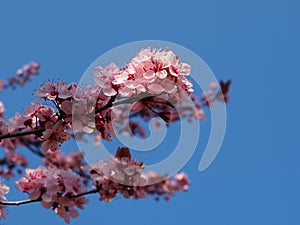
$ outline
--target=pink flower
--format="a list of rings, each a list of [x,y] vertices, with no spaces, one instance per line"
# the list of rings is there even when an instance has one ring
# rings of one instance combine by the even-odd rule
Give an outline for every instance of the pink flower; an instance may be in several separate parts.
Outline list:
[[[102,88],[102,92],[107,96],[113,96],[117,94],[117,91],[112,82],[115,78],[116,77],[115,83],[122,83],[119,76],[120,70],[115,64],[112,63],[105,68],[98,66],[94,69],[95,82],[98,86]]]
[[[0,205],[0,218],[6,219],[7,221],[8,218],[4,210],[6,207],[4,205]]]
[[[70,217],[75,218],[79,215],[75,207],[76,206],[81,209],[83,209],[83,205],[88,203],[88,199],[84,197],[79,197],[73,198],[71,197],[87,191],[85,187],[81,186],[81,177],[80,177],[69,170],[55,169],[47,169],[44,167],[40,167],[34,170],[30,169],[26,169],[26,177],[21,178],[17,183],[18,184],[17,188],[25,192],[29,193],[29,198],[33,200],[41,198],[41,203],[43,207],[48,209],[53,208],[54,212],[68,223],[70,222]]]
[[[115,64],[111,64],[104,68],[99,66],[94,69],[95,82],[102,90],[105,95],[110,96],[119,95],[127,97],[132,97],[144,92],[147,92],[151,94],[160,94],[164,92],[169,93],[174,93],[179,88],[180,88],[189,93],[193,92],[192,83],[185,78],[190,74],[191,67],[186,63],[181,62],[178,56],[177,56],[171,51],[152,48],[143,49],[127,64],[125,68],[120,70]]]
[[[10,124],[17,128],[24,128],[28,127],[32,128],[36,125],[35,124],[31,117],[25,114],[17,114],[10,120]]]
[[[52,168],[60,168],[76,170],[81,170],[81,166],[84,166],[83,156],[81,152],[77,151],[76,152],[72,152],[68,155],[67,155],[60,151],[53,152],[51,151],[47,151],[46,154],[46,156],[44,160],[45,165]]]
[[[71,137],[69,133],[65,130],[65,126],[66,127],[60,119],[52,128],[47,128],[43,136],[43,137],[45,141],[42,145],[42,152],[45,153],[49,150],[54,151],[56,151],[60,149],[60,147],[58,143],[62,143],[70,139],[71,139]]]
[[[5,200],[6,201],[7,200],[5,196],[9,191],[11,189],[9,187],[3,184],[2,183],[1,181],[0,184],[0,197],[1,201]]]
[[[3,117],[3,115],[5,111],[5,109],[4,105],[2,101],[0,101],[0,117],[4,118]]]
[[[53,83],[47,82],[44,85],[36,91],[36,94],[41,97],[44,98],[46,98],[50,100],[55,100],[56,98],[63,99],[71,98],[74,92],[77,87],[75,83],[68,84],[64,82]]]
[[[126,198],[134,197],[135,199],[148,197],[148,194],[152,195],[163,196],[167,199],[169,199],[171,195],[178,191],[187,191],[189,182],[186,175],[182,173],[176,175],[172,178],[167,178],[166,176],[162,176],[152,172],[147,174],[143,173],[144,167],[144,163],[132,159],[128,148],[118,148],[117,152],[115,157],[111,155],[108,161],[101,161],[85,169],[90,171],[93,184],[95,189],[99,190],[100,197],[100,201],[111,202],[118,194],[122,194]]]
[[[4,139],[0,141],[0,146],[4,147],[5,148],[10,150],[15,149],[15,146],[10,139]],[[8,133],[9,131],[9,127],[1,117],[0,120],[0,135],[3,135]]]
[[[22,155],[18,153],[14,152],[9,152],[11,153],[8,153],[7,157],[10,162],[16,165],[18,164],[24,166],[22,167],[27,167],[28,163],[27,159]]]

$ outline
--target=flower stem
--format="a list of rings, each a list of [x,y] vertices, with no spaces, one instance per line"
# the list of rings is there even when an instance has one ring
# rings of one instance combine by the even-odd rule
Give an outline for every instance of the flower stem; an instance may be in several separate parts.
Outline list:
[[[8,133],[1,135],[0,136],[0,141],[4,139],[10,138],[17,137],[25,136],[33,134],[40,134],[45,131],[45,128],[41,128],[39,129],[35,129],[21,132],[15,133]]]

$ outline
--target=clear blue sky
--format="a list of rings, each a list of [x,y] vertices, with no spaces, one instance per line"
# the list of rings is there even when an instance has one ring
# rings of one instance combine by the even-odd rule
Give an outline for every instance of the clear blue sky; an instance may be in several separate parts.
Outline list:
[[[121,0],[103,1],[18,1],[12,0],[0,2],[0,77],[5,77],[11,74],[24,63],[34,60],[42,64],[41,75],[32,83],[17,92],[9,92],[1,94],[0,98],[5,102],[10,116],[17,110],[22,110],[32,99],[31,93],[43,80],[60,78],[66,81],[78,81],[89,64],[100,55],[121,44],[137,40],[156,39],[174,42],[189,48],[204,59],[219,79],[233,79],[232,94],[228,108],[228,120],[226,136],[221,151],[213,165],[203,173],[198,172],[198,163],[202,155],[204,145],[199,144],[199,149],[184,169],[189,175],[192,182],[189,192],[177,194],[170,202],[156,202],[152,200],[129,201],[119,198],[109,204],[97,201],[97,196],[93,196],[91,202],[71,224],[141,224],[145,225],[192,224],[219,225],[300,225],[300,177],[299,120],[300,110],[299,103],[299,60],[300,44],[299,15],[300,2],[289,0],[241,1],[237,0],[221,1],[214,0],[206,1],[125,1]],[[3,224],[64,224],[63,220],[50,211],[42,208],[37,204],[20,207],[10,207],[8,215],[10,219]]]

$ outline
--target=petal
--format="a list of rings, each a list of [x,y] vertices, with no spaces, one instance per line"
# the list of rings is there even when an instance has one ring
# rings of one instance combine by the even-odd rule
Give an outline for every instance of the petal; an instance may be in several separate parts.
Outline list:
[[[151,93],[158,94],[162,93],[164,90],[164,88],[160,85],[156,83],[152,83],[154,84],[150,84],[148,87],[148,88]]]
[[[180,73],[181,75],[185,75],[185,76],[189,75],[191,70],[191,66],[186,63],[181,63],[180,68]]]
[[[96,77],[94,80],[97,85],[102,88],[103,88],[107,85],[106,84],[110,82],[110,79],[107,77]]]
[[[46,140],[50,138],[53,132],[52,129],[46,129],[45,134],[44,132],[43,138]]]
[[[103,93],[107,96],[113,96],[117,94],[117,91],[111,87],[106,87],[102,89]]]
[[[94,129],[90,127],[86,126],[85,127],[84,126],[82,130],[85,134],[86,133],[90,134],[93,133]]]
[[[166,70],[164,70],[157,72],[156,75],[159,79],[165,79],[167,76],[168,75]]]
[[[170,74],[176,77],[178,77],[178,75],[174,69],[176,69],[172,66],[169,67]]]
[[[42,152],[45,153],[50,149],[50,141],[49,140],[45,141],[42,145]]]
[[[177,86],[173,84],[166,84],[168,85],[164,85],[164,90],[165,88],[166,92],[171,93],[175,93],[177,90]]]
[[[70,208],[69,211],[69,215],[73,218],[77,218],[79,215],[79,213],[77,212],[78,211],[73,208]]]
[[[152,70],[148,70],[150,71],[146,71],[143,76],[145,77],[143,78],[150,79],[151,79],[155,77],[155,72]]]
[[[140,84],[134,81],[127,81],[126,83],[126,87],[132,89],[134,89]]]
[[[52,198],[52,196],[46,193],[42,195],[42,199],[44,203],[45,202],[47,203],[51,202]]]
[[[34,200],[38,199],[40,196],[41,192],[38,190],[33,191],[29,196],[29,199]]]
[[[128,87],[124,87],[120,89],[119,88],[119,93],[124,96],[127,97],[131,95],[132,93],[132,89],[129,89]]]
[[[51,208],[53,203],[51,202],[49,202],[41,201],[41,204],[44,208],[49,209]]]

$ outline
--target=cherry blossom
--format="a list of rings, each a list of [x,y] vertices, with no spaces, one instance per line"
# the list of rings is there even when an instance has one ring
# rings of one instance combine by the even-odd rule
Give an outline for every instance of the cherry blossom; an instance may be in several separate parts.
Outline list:
[[[119,74],[120,70],[118,66],[113,63],[111,63],[111,64],[104,68],[99,66],[95,67],[94,72],[95,79],[95,83],[100,87],[102,88],[103,93],[107,96],[113,96],[117,94],[117,92],[112,82],[114,80],[115,76]]]
[[[51,100],[55,100],[56,98],[61,99],[66,99],[71,97],[73,93],[76,88],[76,84],[75,83],[67,84],[66,82],[62,82],[52,83],[48,81],[36,91],[36,93],[39,97],[44,98]]]
[[[127,97],[132,97],[144,92],[152,94],[160,94],[164,92],[169,93],[176,93],[178,88],[182,89],[189,93],[193,92],[192,83],[185,78],[190,74],[191,67],[186,63],[181,62],[178,56],[176,56],[173,52],[166,49],[164,50],[152,48],[142,49],[123,69],[119,69],[115,64],[111,64],[104,68],[99,66],[94,69],[95,82],[102,90],[105,95],[110,96],[119,95]]]
[[[1,181],[0,184],[0,199],[3,200],[7,200],[5,196],[9,191],[11,189],[9,187],[3,184],[2,183]]]
[[[53,127],[46,128],[46,130],[43,136],[44,141],[45,141],[42,145],[42,152],[45,153],[49,150],[52,151],[56,151],[60,149],[60,147],[59,143],[62,143],[70,139],[72,139],[71,138],[70,134],[66,131],[66,126],[62,121],[58,121]]]
[[[41,199],[41,205],[47,209],[52,208],[56,214],[62,218],[68,223],[70,222],[70,217],[75,218],[79,215],[75,207],[82,209],[84,208],[84,204],[88,204],[88,199],[84,197],[74,197],[79,194],[87,191],[85,187],[81,185],[81,177],[74,174],[71,170],[55,169],[48,169],[44,167],[39,167],[36,169],[26,169],[26,176],[17,181],[17,189],[29,193],[29,198],[32,200]]]
[[[108,161],[101,161],[88,168],[94,183],[93,184],[94,189],[98,190],[100,196],[99,200],[109,202],[119,194],[122,194],[126,198],[130,198],[131,196],[137,199],[140,198],[146,198],[150,195],[163,196],[167,199],[176,192],[181,190],[186,191],[188,188],[189,181],[187,177],[184,173],[178,174],[171,178],[165,177],[152,172],[147,174],[143,172],[145,166],[144,163],[131,159],[131,155],[128,148],[118,148],[117,152],[115,157],[111,155]]]

